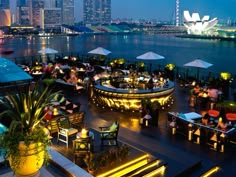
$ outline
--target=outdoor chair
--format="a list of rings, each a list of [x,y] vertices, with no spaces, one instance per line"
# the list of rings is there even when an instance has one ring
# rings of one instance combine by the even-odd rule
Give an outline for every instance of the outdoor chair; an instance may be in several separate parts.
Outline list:
[[[119,129],[119,124],[117,121],[115,122],[110,126],[103,127],[99,127],[100,129],[100,133],[99,131],[100,135],[101,143],[101,147],[106,146],[104,145],[108,146],[112,145],[113,146],[118,146],[118,141],[117,141]]]
[[[77,129],[80,130],[84,127],[84,122],[85,112],[83,111],[79,111],[81,112],[78,112],[70,114],[67,115],[72,126]]]
[[[73,128],[68,118],[69,117],[61,117],[57,119],[58,131],[58,135],[57,142],[60,141],[66,143],[67,149],[69,144],[69,139],[73,136],[75,136],[78,131],[77,129]]]
[[[58,129],[57,120],[58,119],[54,118],[47,121],[47,127],[50,132],[50,135],[52,135],[56,133],[58,133]]]

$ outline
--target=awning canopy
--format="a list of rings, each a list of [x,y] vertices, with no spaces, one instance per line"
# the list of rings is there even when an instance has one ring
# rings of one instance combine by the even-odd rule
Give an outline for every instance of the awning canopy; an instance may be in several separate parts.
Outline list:
[[[30,75],[23,70],[17,65],[13,62],[12,61],[5,58],[0,58],[0,76],[1,74],[0,80],[0,84],[12,82],[19,81],[30,80],[33,78]]]

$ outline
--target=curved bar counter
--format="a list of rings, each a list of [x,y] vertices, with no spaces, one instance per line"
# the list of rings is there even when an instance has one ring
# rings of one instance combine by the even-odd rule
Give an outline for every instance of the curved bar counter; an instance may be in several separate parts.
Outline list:
[[[171,97],[173,93],[174,89],[174,83],[170,81],[165,86],[151,89],[143,89],[123,88],[125,89],[119,88],[114,88],[107,84],[106,85],[106,80],[97,80],[94,85],[93,92],[93,99],[98,103],[104,106],[111,108],[122,110],[132,111],[136,111],[140,110],[141,106],[141,100],[144,98],[150,98],[151,102],[156,101],[158,101],[162,106],[167,104]]]

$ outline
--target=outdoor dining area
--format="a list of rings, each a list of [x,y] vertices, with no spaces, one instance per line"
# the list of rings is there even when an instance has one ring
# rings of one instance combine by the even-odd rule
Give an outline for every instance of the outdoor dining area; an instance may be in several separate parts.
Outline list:
[[[158,164],[159,160],[146,153],[128,145],[123,142],[118,141],[119,131],[119,121],[112,122],[106,126],[98,126],[97,129],[93,129],[86,126],[85,122],[86,116],[86,112],[80,110],[80,105],[72,102],[59,93],[57,93],[51,98],[50,96],[50,107],[41,108],[44,115],[38,126],[43,129],[47,138],[49,141],[49,149],[48,151],[51,155],[49,162],[52,165],[57,169],[57,173],[67,174],[68,176],[78,174],[86,174],[85,171],[93,176],[120,176],[128,174],[133,174],[139,171],[151,170],[155,165],[155,168],[164,168],[163,164]],[[0,137],[12,127],[8,125],[3,125],[7,122],[3,121],[4,124],[0,123]],[[70,171],[70,168],[66,168],[62,164],[69,160],[71,160],[73,168],[77,168],[77,171]],[[1,164],[5,160],[2,156],[5,152],[3,148],[0,148],[1,152]],[[6,175],[12,175],[12,171],[8,169]],[[31,173],[28,168],[23,171],[30,174]],[[67,156],[68,160],[62,162],[61,160]],[[22,174],[23,172],[17,170],[17,173]],[[41,170],[41,173],[45,175],[45,171]],[[1,98],[5,101],[9,98]],[[30,169],[29,165],[26,166]],[[43,136],[39,134],[38,136]],[[66,156],[62,157],[62,155]]]
[[[225,152],[235,139],[236,129],[236,110],[228,109],[233,103],[224,104],[227,97],[228,77],[225,81],[225,79],[202,82],[199,76],[200,69],[206,69],[213,65],[199,60],[188,63],[183,67],[196,67],[197,74],[195,78],[189,82],[185,82],[184,92],[189,91],[189,106],[196,110],[199,108],[206,109],[205,113],[191,112],[184,113],[178,112],[171,112],[171,105],[175,103],[173,97],[176,85],[180,82],[176,79],[176,75],[173,71],[176,66],[169,64],[162,70],[161,68],[154,70],[152,64],[145,68],[122,63],[114,63],[110,65],[104,60],[111,52],[100,48],[87,52],[92,55],[90,60],[83,62],[77,57],[71,56],[64,56],[48,62],[42,62],[36,61],[29,65],[19,65],[28,75],[27,81],[36,84],[42,84],[42,87],[52,88],[55,92],[60,91],[51,101],[50,106],[46,106],[44,110],[45,116],[40,123],[48,132],[48,137],[50,140],[50,148],[59,152],[84,170],[96,176],[118,176],[135,174],[154,164],[155,167],[150,167],[149,172],[155,168],[165,170],[166,163],[158,161],[157,159],[149,154],[123,142],[119,141],[119,133],[121,125],[118,120],[108,122],[106,126],[88,127],[86,123],[87,114],[86,111],[81,111],[81,104],[70,98],[83,95],[88,95],[88,100],[101,110],[105,110],[123,112],[142,112],[142,102],[144,98],[150,100],[151,103],[158,103],[158,109],[155,110],[156,115],[165,108],[170,111],[167,116],[166,124],[172,135],[180,134],[186,136],[188,141],[198,144],[203,144],[208,146],[215,151]],[[152,52],[148,52],[135,58],[139,61],[144,60],[148,63],[154,60],[161,60],[165,58]],[[144,114],[141,125],[140,130],[151,129],[154,124],[146,120]],[[58,159],[53,157],[51,161],[57,163]],[[4,126],[1,133],[7,130]],[[44,51],[46,56],[48,51]],[[57,53],[52,50],[53,54]],[[179,102],[176,104],[183,104]]]
[[[193,142],[197,144],[203,144],[207,146],[211,149],[216,151],[223,152],[227,151],[229,147],[233,145],[232,142],[236,141],[235,136],[236,134],[235,113],[223,113],[217,110],[213,110],[209,109],[204,115],[194,112],[183,113],[175,112],[168,112],[167,126],[169,127],[172,135],[179,133],[182,135],[186,136],[187,140]]]

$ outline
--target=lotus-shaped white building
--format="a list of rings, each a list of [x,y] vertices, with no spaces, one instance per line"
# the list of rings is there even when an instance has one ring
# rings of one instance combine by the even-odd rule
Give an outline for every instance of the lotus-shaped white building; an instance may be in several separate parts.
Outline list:
[[[210,16],[206,15],[201,19],[198,13],[192,13],[192,17],[189,12],[190,11],[184,11],[183,15],[184,17],[184,25],[187,29],[188,34],[193,34],[197,35],[208,34],[210,30],[211,29],[216,25],[218,21],[217,18],[213,18],[212,20],[208,20],[210,19]]]

